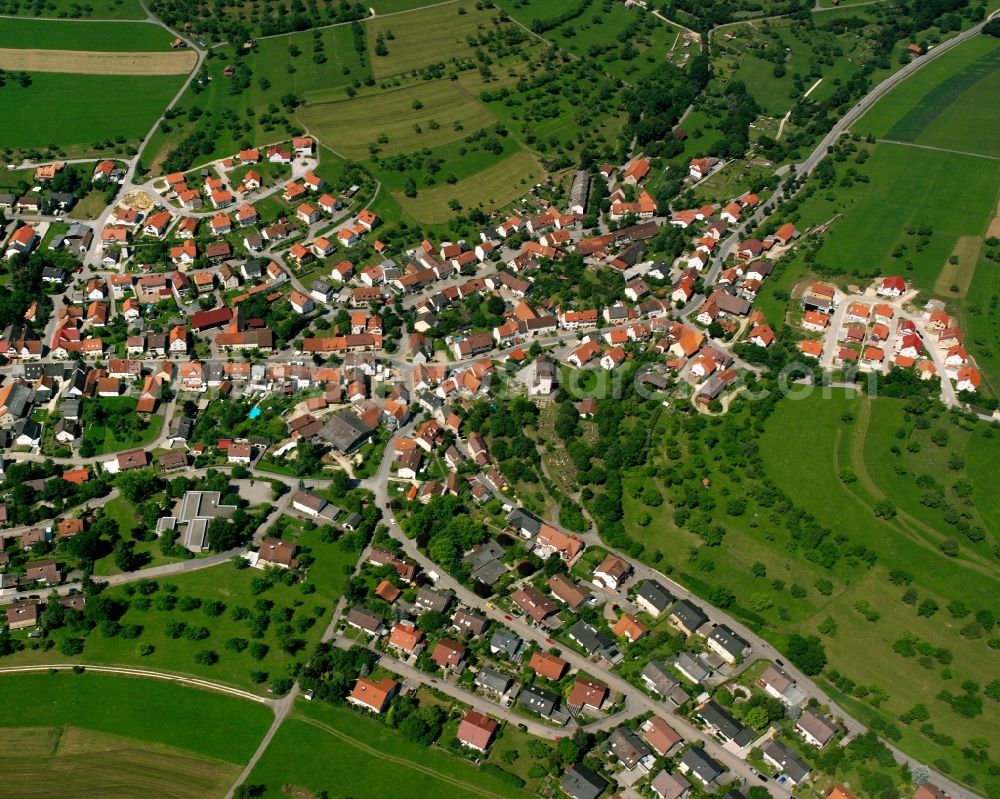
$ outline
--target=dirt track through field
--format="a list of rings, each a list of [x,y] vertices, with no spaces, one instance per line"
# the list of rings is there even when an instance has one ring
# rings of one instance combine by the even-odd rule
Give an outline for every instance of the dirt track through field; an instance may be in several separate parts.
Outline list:
[[[991,221],[987,234],[987,238],[996,237],[1000,237],[1000,203],[996,210],[996,216]]]
[[[104,52],[0,48],[0,69],[15,71],[110,75],[180,75],[189,73],[197,61],[197,55],[191,51],[151,52]]]

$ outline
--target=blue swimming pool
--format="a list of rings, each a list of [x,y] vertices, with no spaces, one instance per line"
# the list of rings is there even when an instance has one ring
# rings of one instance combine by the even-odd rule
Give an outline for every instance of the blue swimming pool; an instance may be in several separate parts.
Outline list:
[[[254,407],[249,411],[248,416],[249,419],[256,419],[261,415],[261,411],[259,407]]]

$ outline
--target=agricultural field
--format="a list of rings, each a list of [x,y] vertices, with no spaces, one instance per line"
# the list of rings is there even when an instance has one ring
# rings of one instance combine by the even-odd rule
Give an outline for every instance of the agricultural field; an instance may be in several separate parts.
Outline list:
[[[924,291],[933,291],[943,268],[962,236],[983,236],[996,211],[1000,178],[1000,162],[888,143],[873,146],[870,157],[862,166],[849,165],[868,178],[862,182],[856,182],[847,190],[840,185],[819,191],[802,205],[801,219],[809,225],[824,222],[838,212],[842,214],[825,235],[815,261],[833,273],[847,273],[872,276],[898,273]],[[920,228],[930,229],[930,235],[921,235]],[[825,205],[832,196],[832,206]]]
[[[318,535],[302,534],[299,543],[310,546],[318,561],[323,560],[304,585],[315,585],[315,593],[307,594],[301,588],[270,581],[261,584],[262,572],[251,569],[237,569],[227,563],[174,577],[147,596],[131,596],[122,588],[109,589],[109,595],[129,601],[128,608],[118,622],[127,630],[139,629],[136,638],[125,635],[107,636],[96,630],[83,640],[83,653],[73,656],[58,655],[59,661],[145,667],[194,675],[255,691],[264,691],[273,680],[287,677],[286,667],[311,648],[320,637],[347,577],[342,566],[352,566],[358,553],[344,550],[337,544],[322,544]],[[28,665],[51,662],[54,652],[28,648],[9,658],[12,664]],[[63,628],[52,635],[58,651],[73,632]],[[214,660],[203,653],[214,653]]]
[[[85,3],[74,0],[0,0],[0,15],[20,15],[26,17],[43,17],[63,19],[120,19],[139,20],[144,19],[146,15],[139,0],[89,0]]]
[[[273,713],[263,705],[247,700],[155,679],[146,679],[107,674],[87,673],[75,674],[68,670],[56,673],[0,674],[0,700],[5,709],[4,728],[16,721],[17,727],[74,727],[98,733],[119,736],[138,742],[169,747],[226,764],[243,764],[249,759],[270,723]],[[193,735],[192,719],[199,719],[197,734]],[[63,661],[62,657],[50,655],[50,660]]]
[[[300,109],[297,117],[310,132],[348,158],[363,159],[372,154],[371,147],[381,155],[389,155],[412,152],[449,143],[496,122],[496,118],[457,81],[437,80],[326,103],[310,103]]]
[[[993,89],[990,77],[1000,47],[987,37],[978,37],[932,62],[874,106],[856,125],[855,136],[871,136],[881,141],[871,146],[857,141],[832,160],[833,171],[808,188],[788,209],[801,229],[832,221],[831,227],[810,250],[810,273],[857,282],[881,274],[899,273],[927,294],[942,298],[968,334],[966,345],[984,372],[986,392],[995,396],[1000,390],[1000,356],[995,345],[1000,320],[995,310],[1000,300],[1000,286],[992,265],[999,253],[991,243],[1000,233],[1000,160],[988,154],[994,140],[981,136],[974,142],[970,131],[989,129],[997,123],[997,106],[985,96]],[[805,263],[797,254],[781,270],[801,274]],[[931,88],[943,81],[951,86],[946,96]],[[932,149],[963,150],[971,145],[980,156]],[[774,294],[775,286],[762,292],[762,303]],[[796,281],[791,278],[783,288],[789,290]],[[894,138],[907,135],[913,143]],[[935,144],[924,143],[933,135]],[[887,134],[893,129],[907,133]]]
[[[393,197],[417,222],[436,222],[446,220],[451,212],[455,211],[452,201],[456,200],[461,209],[480,207],[490,209],[502,206],[522,195],[545,176],[545,170],[530,153],[518,152],[506,159],[494,164],[475,175],[450,185],[446,185],[420,191],[414,199],[397,192],[393,192]]]
[[[991,129],[998,122],[995,100],[997,78],[1000,74],[1000,41],[992,37],[980,36],[946,53],[900,84],[857,122],[853,129],[867,136],[1000,157],[1000,146],[995,137],[983,136],[982,131]]]
[[[68,21],[36,20],[25,18],[0,18],[0,42],[4,48],[86,51],[103,52],[142,52],[169,51],[173,36],[159,25],[143,22],[90,22],[83,24]]]
[[[76,157],[107,150],[94,144],[122,137],[122,143],[136,144],[145,135],[183,82],[182,76],[132,76],[78,75],[59,73],[32,73],[27,87],[11,81],[0,89],[0,102],[4,107],[5,131],[3,145],[14,150],[40,149],[52,146]],[[121,98],[113,114],[107,112],[106,101],[111,94]]]
[[[195,65],[197,58],[193,52],[168,51],[153,53],[113,53],[82,51],[3,49],[0,53],[0,68],[16,72],[36,73],[40,72],[69,73],[80,75],[129,76],[188,75]]]
[[[357,796],[389,796],[404,792],[417,796],[447,796],[453,799],[503,799],[530,796],[525,792],[511,787],[449,753],[409,742],[379,722],[347,709],[316,703],[300,703],[282,726],[248,779],[249,784],[267,786],[263,796],[277,798],[287,795],[282,786],[294,786],[296,790],[316,795],[323,790]],[[313,755],[307,759],[296,755],[306,750]],[[358,769],[359,760],[369,763],[369,767]]]
[[[0,767],[0,776],[7,784],[18,786],[11,795],[24,799],[43,799],[55,795],[97,796],[110,795],[122,797],[170,796],[179,799],[201,799],[205,796],[223,796],[240,772],[239,766],[169,747],[138,743],[130,739],[69,726],[0,728],[0,744],[6,753]]]
[[[373,74],[377,80],[421,69],[430,65],[459,58],[468,50],[467,57],[472,57],[473,52],[468,42],[469,37],[492,32],[497,26],[498,14],[496,9],[478,9],[471,5],[456,4],[429,8],[389,17],[376,17],[365,24]]]

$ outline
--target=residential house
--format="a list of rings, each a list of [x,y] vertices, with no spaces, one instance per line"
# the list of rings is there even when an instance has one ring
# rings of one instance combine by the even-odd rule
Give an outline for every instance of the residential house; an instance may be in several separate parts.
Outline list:
[[[489,746],[499,726],[496,721],[474,710],[468,710],[463,718],[456,733],[456,737],[461,745],[479,752],[485,753]]]
[[[718,624],[707,638],[708,647],[716,652],[729,664],[733,664],[739,659],[745,656],[750,650],[750,644],[724,624]]]
[[[569,769],[560,782],[560,790],[572,799],[597,799],[605,790],[608,786],[608,782],[583,764],[576,764]]]
[[[386,710],[393,696],[397,693],[399,686],[397,682],[389,678],[384,678],[377,681],[363,677],[358,679],[353,689],[347,698],[348,702],[355,705],[380,714]]]
[[[616,758],[621,765],[628,771],[638,767],[647,772],[652,768],[655,758],[652,751],[646,743],[629,727],[621,726],[612,732],[606,743],[606,748],[609,754]]]
[[[675,599],[660,582],[650,579],[642,582],[636,590],[635,603],[642,609],[654,617],[658,617],[674,603]]]
[[[812,709],[806,709],[795,724],[795,730],[812,746],[819,748],[826,746],[834,737],[839,730],[838,726],[831,720]]]

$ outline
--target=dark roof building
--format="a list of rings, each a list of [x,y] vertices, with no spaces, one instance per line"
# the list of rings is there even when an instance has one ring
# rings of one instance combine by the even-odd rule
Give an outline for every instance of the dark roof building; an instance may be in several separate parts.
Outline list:
[[[578,764],[571,767],[566,773],[560,783],[560,789],[572,799],[596,799],[607,788],[608,784],[604,779],[582,764]]]

